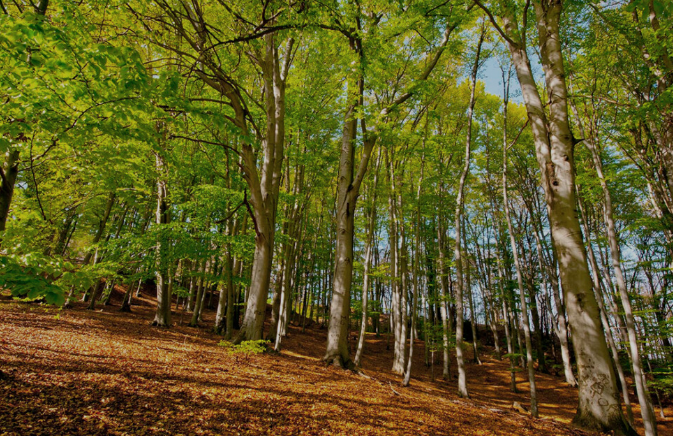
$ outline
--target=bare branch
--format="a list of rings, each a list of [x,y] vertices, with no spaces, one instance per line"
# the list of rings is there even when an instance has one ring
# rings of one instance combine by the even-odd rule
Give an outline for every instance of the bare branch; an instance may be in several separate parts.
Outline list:
[[[490,10],[485,6],[478,0],[473,0],[475,4],[481,8],[487,15],[497,31],[508,43],[515,47],[520,47],[520,44],[516,42],[508,36],[506,34],[499,25]]]

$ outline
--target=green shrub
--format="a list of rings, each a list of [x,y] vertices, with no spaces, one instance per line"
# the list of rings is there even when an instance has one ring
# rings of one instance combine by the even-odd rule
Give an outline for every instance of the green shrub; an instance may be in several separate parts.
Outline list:
[[[241,344],[235,345],[228,341],[223,340],[218,343],[219,346],[223,347],[228,354],[233,355],[237,363],[241,357],[246,361],[248,361],[252,355],[255,355],[263,353],[267,350],[267,346],[272,342],[266,340],[248,341],[243,341]]]

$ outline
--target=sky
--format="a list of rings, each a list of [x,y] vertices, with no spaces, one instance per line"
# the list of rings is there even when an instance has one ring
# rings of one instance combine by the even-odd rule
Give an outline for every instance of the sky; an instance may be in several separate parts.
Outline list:
[[[496,56],[488,58],[480,68],[479,78],[485,85],[485,90],[490,94],[496,95],[502,98],[503,94],[502,79],[502,73],[500,69],[499,60]],[[536,53],[529,53],[530,60],[534,75],[538,84],[542,84],[544,77],[541,65]],[[513,70],[510,85],[510,101],[518,103],[523,103],[521,96],[519,85]]]

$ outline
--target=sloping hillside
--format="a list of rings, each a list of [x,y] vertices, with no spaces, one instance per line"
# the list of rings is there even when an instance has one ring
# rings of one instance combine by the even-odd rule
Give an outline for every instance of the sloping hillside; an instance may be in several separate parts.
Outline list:
[[[561,378],[543,375],[538,378],[542,420],[534,420],[511,409],[513,400],[526,404],[526,384],[520,383],[521,394],[509,393],[507,365],[485,354],[482,365],[470,364],[468,370],[472,400],[462,400],[455,395],[455,381],[431,380],[431,368],[426,368],[422,341],[417,342],[411,387],[400,387],[400,378],[389,371],[392,351],[386,351],[386,338],[369,337],[363,364],[366,377],[323,365],[319,359],[324,349],[325,331],[311,324],[303,334],[300,327],[293,326],[281,354],[233,355],[217,345],[219,337],[207,331],[206,322],[200,330],[179,325],[169,330],[149,327],[152,306],[135,306],[132,314],[121,314],[115,306],[92,312],[79,307],[65,311],[3,299],[0,303],[0,385],[0,430],[9,435],[72,434],[184,434],[420,434],[537,435],[586,434],[567,427],[577,400],[573,389],[563,386]],[[672,421],[662,423],[660,434],[671,434]],[[435,373],[441,375],[441,366],[434,367]]]

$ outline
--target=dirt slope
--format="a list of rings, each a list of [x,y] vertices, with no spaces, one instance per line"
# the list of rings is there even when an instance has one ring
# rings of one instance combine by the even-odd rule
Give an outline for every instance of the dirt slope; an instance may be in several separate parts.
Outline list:
[[[385,336],[378,339],[369,336],[363,366],[370,379],[324,365],[319,361],[325,344],[325,331],[313,325],[304,332],[294,325],[280,355],[266,354],[245,359],[232,356],[216,345],[220,338],[207,331],[206,322],[200,330],[179,325],[167,331],[150,327],[152,305],[136,306],[132,314],[122,314],[112,305],[91,313],[78,305],[74,310],[61,311],[0,298],[0,434],[16,435],[111,434],[117,435],[316,434],[380,434],[535,435],[584,434],[565,425],[571,418],[577,400],[574,390],[563,385],[558,377],[540,375],[541,419],[535,420],[511,410],[512,400],[526,404],[526,384],[520,383],[521,394],[509,393],[507,365],[485,354],[482,365],[469,364],[471,400],[463,400],[456,397],[455,381],[430,381],[430,370],[424,364],[423,342],[417,342],[411,387],[400,387],[400,378],[389,371],[392,351],[386,350]],[[670,419],[660,427],[660,435],[672,434],[673,423]],[[179,323],[180,315],[176,312],[173,319]],[[205,314],[209,326],[212,314]],[[435,367],[435,373],[441,375],[441,367]]]

